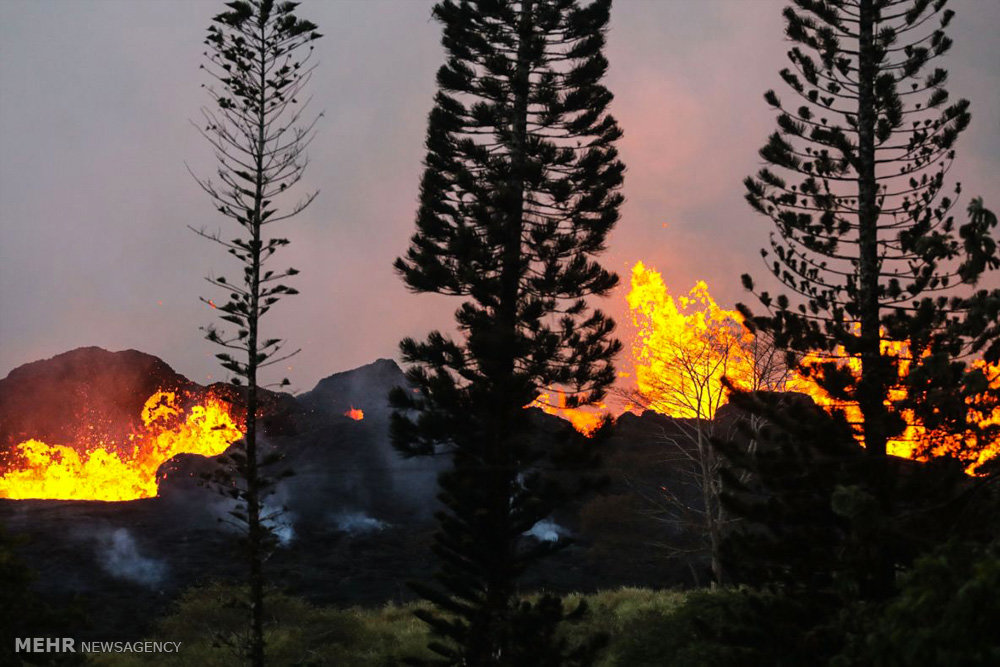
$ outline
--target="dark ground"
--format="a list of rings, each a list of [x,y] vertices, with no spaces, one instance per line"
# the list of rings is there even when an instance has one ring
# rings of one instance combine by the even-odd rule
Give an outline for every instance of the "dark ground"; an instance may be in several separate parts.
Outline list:
[[[428,581],[435,567],[431,551],[436,473],[447,463],[443,458],[403,460],[389,445],[387,391],[406,382],[394,361],[381,361],[322,380],[313,391],[295,397],[275,395],[279,416],[268,425],[267,444],[286,453],[285,462],[295,475],[282,484],[271,505],[289,509],[278,521],[278,533],[286,538],[267,565],[274,584],[317,603],[342,606],[369,605],[413,599],[408,580]],[[164,465],[160,497],[126,502],[30,500],[0,500],[0,526],[27,539],[18,552],[39,575],[35,585],[38,595],[56,605],[77,604],[92,623],[81,639],[124,639],[143,635],[182,590],[213,579],[240,578],[244,570],[237,531],[225,523],[227,505],[222,497],[194,482],[209,463],[200,456],[182,455]],[[648,499],[664,483],[695,499],[695,491],[682,485],[683,466],[672,459],[668,438],[680,435],[684,423],[648,414],[623,416],[608,438],[593,444],[601,449],[608,487],[552,518],[559,529],[575,543],[548,559],[524,581],[524,590],[589,591],[626,585],[661,587],[693,585],[705,566],[699,556],[675,557],[661,547],[664,543],[697,545],[697,537],[688,529],[664,522]],[[4,447],[15,445],[23,425],[41,418],[23,412],[38,404],[48,412],[63,386],[63,414],[79,414],[65,396],[92,395],[96,387],[86,385],[87,368],[114,367],[120,378],[100,376],[101,387],[113,387],[118,396],[104,399],[121,413],[158,384],[146,377],[151,371],[196,394],[200,389],[154,358],[134,352],[110,353],[92,347],[20,368],[0,382],[0,406],[20,405],[17,420],[0,411],[0,422],[19,426],[5,431]],[[541,431],[567,428],[565,421],[538,413]],[[355,422],[342,414],[351,406],[365,410],[365,420]],[[133,378],[137,387],[122,387],[120,377]]]

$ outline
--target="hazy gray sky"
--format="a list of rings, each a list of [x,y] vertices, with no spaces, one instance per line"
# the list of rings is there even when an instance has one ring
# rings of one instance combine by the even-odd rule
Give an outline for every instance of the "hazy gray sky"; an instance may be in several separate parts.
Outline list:
[[[225,3],[205,0],[0,0],[0,377],[23,363],[85,345],[152,352],[197,382],[224,378],[198,328],[214,318],[197,296],[216,296],[202,276],[228,268],[227,255],[186,228],[225,225],[184,168],[208,175],[213,167],[210,149],[189,123],[205,101],[200,72],[203,32]],[[396,357],[398,339],[449,327],[456,300],[408,294],[390,267],[412,235],[426,121],[442,56],[439,25],[430,19],[431,2],[422,0],[304,1],[298,13],[320,25],[319,66],[312,82],[315,110],[324,110],[304,186],[322,191],[314,206],[284,229],[293,243],[277,257],[303,272],[293,283],[303,294],[280,302],[264,326],[303,349],[287,372],[297,390],[310,389],[320,377],[383,357]],[[607,84],[616,97],[613,108],[626,134],[619,148],[628,167],[623,214],[603,261],[628,283],[629,268],[639,259],[661,271],[675,294],[704,278],[719,303],[729,307],[746,297],[738,282],[742,271],[764,276],[758,253],[771,227],[743,202],[742,179],[760,166],[757,151],[775,125],[761,96],[767,88],[782,90],[778,72],[786,63],[780,0],[616,0],[606,50],[611,66]],[[1000,1],[954,0],[953,49],[946,61],[952,96],[972,100],[973,124],[960,140],[954,178],[963,182],[965,196],[983,195],[994,210],[1000,208]],[[601,305],[625,323],[624,289]]]

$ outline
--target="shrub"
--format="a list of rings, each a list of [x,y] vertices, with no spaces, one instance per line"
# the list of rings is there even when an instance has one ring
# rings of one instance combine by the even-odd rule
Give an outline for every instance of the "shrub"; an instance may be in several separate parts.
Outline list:
[[[987,546],[951,542],[919,558],[901,580],[899,594],[881,608],[870,610],[868,632],[855,634],[849,646],[833,663],[838,667],[869,665],[877,667],[934,667],[941,665],[968,667],[1000,664],[1000,640],[997,635],[997,621],[1000,617],[1000,541]]]

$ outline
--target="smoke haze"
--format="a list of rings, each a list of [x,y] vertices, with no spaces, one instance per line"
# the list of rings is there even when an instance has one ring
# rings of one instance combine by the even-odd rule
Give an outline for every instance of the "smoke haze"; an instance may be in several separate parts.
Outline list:
[[[17,365],[84,345],[139,349],[170,361],[179,372],[202,384],[225,378],[198,329],[216,315],[197,299],[214,295],[202,276],[231,269],[224,253],[185,228],[225,226],[185,169],[204,175],[213,173],[212,152],[189,123],[206,101],[200,71],[205,30],[224,3],[203,1],[139,2],[0,2],[0,295],[0,378]],[[428,113],[441,61],[440,26],[430,19],[431,1],[369,0],[362,2],[304,2],[298,13],[318,24],[322,33],[311,108],[324,113],[301,192],[321,190],[313,206],[284,229],[292,244],[275,260],[303,271],[293,282],[302,295],[284,300],[263,323],[268,336],[282,336],[304,351],[267,381],[289,376],[297,390],[307,390],[328,373],[396,355],[400,338],[450,328],[456,300],[408,294],[390,267],[412,234]],[[761,166],[757,151],[773,128],[773,115],[761,98],[765,90],[782,86],[777,72],[786,65],[781,12],[785,0],[713,0],[615,2],[608,39],[609,89],[617,96],[612,108],[626,134],[619,149],[628,169],[622,218],[602,262],[623,276],[639,258],[662,272],[670,289],[685,292],[701,278],[724,308],[743,298],[738,275],[747,270],[763,276],[758,250],[766,241],[769,225],[744,204],[741,180]],[[960,140],[952,179],[964,182],[963,199],[982,194],[990,207],[1000,172],[1000,2],[956,0],[952,53],[946,58],[952,96],[972,100],[972,124]],[[624,321],[624,289],[601,306]]]

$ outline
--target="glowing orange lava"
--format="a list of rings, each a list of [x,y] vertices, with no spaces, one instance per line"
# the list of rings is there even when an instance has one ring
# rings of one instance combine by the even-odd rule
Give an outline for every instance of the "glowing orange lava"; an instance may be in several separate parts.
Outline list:
[[[90,441],[84,437],[70,445],[53,445],[32,438],[17,445],[0,480],[0,498],[122,501],[152,497],[157,495],[156,472],[160,465],[179,453],[191,453],[209,456],[221,454],[230,444],[243,436],[243,431],[231,415],[228,403],[210,393],[201,404],[182,410],[174,392],[158,391],[148,398],[140,414],[143,426],[129,436],[127,442]]]
[[[703,281],[697,282],[687,295],[674,299],[669,293],[660,273],[639,262],[633,267],[628,303],[638,333],[632,349],[636,386],[641,402],[654,411],[675,417],[711,419],[728,397],[722,379],[726,376],[740,388],[759,389],[761,382],[759,364],[755,357],[755,339],[742,325],[742,318],[736,310],[724,310],[716,304]]]
[[[808,355],[801,360],[802,370],[786,372],[776,361],[781,358],[744,329],[739,311],[721,309],[712,298],[705,283],[699,281],[687,295],[674,299],[669,293],[660,274],[639,262],[633,268],[631,286],[627,299],[638,332],[632,349],[638,398],[649,409],[672,417],[710,419],[728,398],[721,378],[726,377],[738,387],[750,390],[796,391],[809,395],[819,405],[829,409],[841,409],[850,423],[859,424],[862,418],[857,403],[836,402],[810,378],[808,369],[824,360],[820,355]],[[928,431],[909,410],[901,415],[908,425],[904,434],[888,443],[888,453],[897,456],[920,459],[948,454],[963,460],[970,474],[980,464],[1000,454],[1000,442],[981,443],[971,434],[943,434]],[[1000,424],[1000,408],[982,408],[974,398],[969,400],[969,418],[983,426]],[[908,350],[903,342],[882,341],[882,353],[897,357],[900,375],[905,377],[909,369]],[[973,365],[982,368],[991,387],[1000,389],[1000,365],[987,366],[980,360]],[[904,389],[893,388],[886,404],[905,398]],[[860,359],[845,358],[841,361],[856,372],[860,370]],[[846,356],[841,348],[833,356]],[[863,445],[863,438],[859,432],[858,441]]]
[[[352,407],[344,413],[344,416],[356,421],[360,421],[364,419],[364,414],[363,410]]]
[[[967,472],[973,475],[978,466],[1000,454],[1000,442],[978,443],[974,434],[942,433],[928,430],[909,409],[901,414],[907,425],[903,433],[887,442],[887,451],[890,455],[921,460],[948,455],[954,456],[965,463]],[[857,402],[837,401],[808,377],[810,368],[825,361],[820,355],[811,354],[804,357],[800,363],[804,371],[791,373],[787,389],[809,395],[818,404],[828,409],[841,409],[849,423],[859,426],[863,420]],[[882,355],[897,358],[900,377],[905,377],[909,371],[910,363],[908,347],[905,342],[882,340],[881,345]],[[982,427],[1000,424],[1000,408],[994,408],[990,414],[979,408],[977,399],[970,399],[968,418]],[[1000,365],[986,365],[982,360],[976,360],[971,366],[982,369],[992,389],[1000,389]],[[890,389],[887,406],[906,397],[906,388],[896,387]],[[856,373],[860,371],[861,365],[859,357],[843,358],[838,363],[846,366]],[[843,348],[838,347],[831,356],[838,357],[846,354]],[[863,433],[859,432],[855,436],[859,443],[864,444]]]
[[[591,437],[608,417],[607,406],[601,403],[585,408],[568,408],[565,392],[555,389],[557,399],[554,404],[551,399],[551,393],[544,393],[525,408],[539,408],[546,413],[560,417],[570,422],[576,430],[586,436]]]

